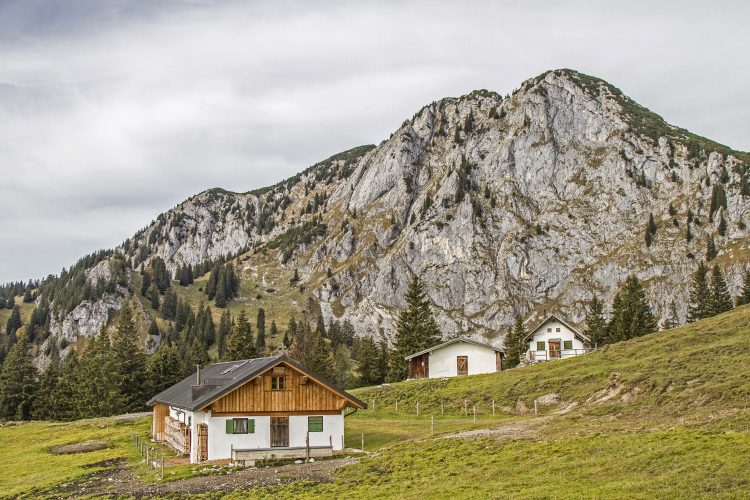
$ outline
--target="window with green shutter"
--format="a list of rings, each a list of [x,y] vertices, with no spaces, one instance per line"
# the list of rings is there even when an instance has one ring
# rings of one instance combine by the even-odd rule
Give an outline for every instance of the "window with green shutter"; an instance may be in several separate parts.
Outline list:
[[[254,419],[242,418],[235,418],[231,419],[226,419],[225,424],[226,434],[241,434],[254,433]]]
[[[323,432],[323,416],[308,416],[308,432]]]
[[[563,348],[567,350],[572,350],[573,348],[573,341],[571,340],[565,340],[563,344]]]
[[[536,349],[539,350],[545,350],[545,342],[543,341],[537,341],[537,345]]]

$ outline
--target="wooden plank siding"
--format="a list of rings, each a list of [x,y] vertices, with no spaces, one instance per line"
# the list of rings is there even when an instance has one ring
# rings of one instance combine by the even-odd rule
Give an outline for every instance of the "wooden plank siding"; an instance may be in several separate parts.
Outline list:
[[[340,413],[346,405],[346,400],[337,393],[318,383],[313,379],[287,365],[279,365],[248,381],[236,389],[213,402],[208,407],[215,416],[240,414],[245,415],[271,415],[284,416],[314,412],[319,414]],[[273,377],[285,376],[285,390],[272,390],[272,379]]]
[[[169,413],[169,409],[168,405],[161,403],[155,403],[153,406],[152,433],[152,437],[157,441],[161,441],[165,438],[163,436],[164,430],[164,419]]]

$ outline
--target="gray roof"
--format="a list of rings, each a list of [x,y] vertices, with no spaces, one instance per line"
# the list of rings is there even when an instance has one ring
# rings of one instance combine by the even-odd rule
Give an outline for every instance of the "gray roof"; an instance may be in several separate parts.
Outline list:
[[[201,385],[196,387],[196,372],[161,392],[150,399],[146,404],[151,406],[158,402],[190,411],[199,410],[224,395],[230,392],[249,380],[278,364],[284,362],[306,374],[331,390],[340,394],[361,408],[368,407],[365,403],[311,372],[284,354],[274,356],[216,363],[200,368],[200,381]]]
[[[585,335],[581,333],[578,329],[574,327],[570,324],[557,316],[553,314],[551,314],[528,334],[524,339],[524,341],[528,341],[533,335],[543,327],[550,321],[555,320],[559,322],[565,326],[574,333],[574,335],[585,341],[590,341],[590,339]]]
[[[407,360],[412,358],[441,348],[457,342],[463,342],[491,349],[504,355],[504,351],[501,349],[493,346],[489,344],[479,342],[465,336],[461,336],[447,341],[437,345],[429,348],[409,355],[403,358]]]

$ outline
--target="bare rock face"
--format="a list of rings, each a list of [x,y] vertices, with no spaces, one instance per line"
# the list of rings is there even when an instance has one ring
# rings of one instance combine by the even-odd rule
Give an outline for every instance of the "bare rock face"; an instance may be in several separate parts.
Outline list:
[[[232,193],[216,189],[196,195],[165,214],[118,248],[129,257],[134,268],[159,255],[170,269],[263,247],[278,257],[278,266],[298,269],[305,285],[315,293],[326,316],[350,319],[359,334],[391,339],[407,285],[415,273],[423,278],[440,326],[446,338],[465,333],[496,342],[517,314],[533,318],[555,310],[575,322],[583,319],[586,302],[595,294],[609,302],[626,276],[634,272],[645,284],[656,316],[665,317],[672,300],[683,319],[690,278],[712,237],[720,253],[714,262],[724,268],[732,293],[738,293],[743,269],[750,256],[748,228],[750,157],[668,124],[603,81],[568,70],[556,70],[526,81],[511,97],[480,90],[459,98],[447,98],[426,106],[377,147],[359,148],[334,156],[277,185],[251,193]],[[56,328],[63,334],[96,331],[110,308],[119,306],[114,300],[100,306],[85,304]],[[645,228],[651,213],[658,227],[650,247],[645,244]],[[721,186],[727,203],[716,203],[716,186]],[[322,235],[308,231],[317,224],[326,226]],[[92,268],[89,279],[96,280],[99,272]],[[722,218],[727,229],[719,232]]]

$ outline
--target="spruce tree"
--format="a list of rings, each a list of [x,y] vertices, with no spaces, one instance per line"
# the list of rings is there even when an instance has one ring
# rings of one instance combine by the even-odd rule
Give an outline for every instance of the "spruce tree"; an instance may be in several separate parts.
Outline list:
[[[676,304],[673,300],[670,304],[667,316],[664,321],[663,326],[663,330],[671,329],[675,328],[680,325],[680,323],[676,308]]]
[[[607,325],[603,312],[604,305],[595,294],[588,305],[586,317],[585,316],[586,327],[585,334],[588,338],[592,347],[602,346],[606,343]]]
[[[519,338],[519,333],[523,332],[514,327],[520,320],[520,316],[514,321],[514,325],[508,328],[504,341],[504,345],[505,357],[503,367],[505,369],[513,368],[519,365],[521,361],[522,345],[522,339]]]
[[[378,383],[379,367],[379,350],[374,340],[370,337],[362,338],[359,369],[359,384],[363,386],[373,385]]]
[[[226,348],[226,344],[231,333],[232,325],[232,319],[229,310],[224,310],[221,317],[219,327],[217,334],[217,347],[219,359],[224,359]]]
[[[106,328],[102,326],[99,334],[90,341],[87,348],[80,358],[74,380],[76,384],[72,387],[75,418],[86,418],[106,416],[126,412],[122,388],[122,374],[115,368],[116,360]]]
[[[693,277],[688,306],[687,319],[688,322],[693,322],[710,316],[712,307],[711,304],[711,294],[707,277],[708,271],[705,263],[701,261]]]
[[[333,381],[336,386],[345,389],[351,388],[352,384],[354,380],[352,372],[353,368],[353,364],[351,358],[351,353],[345,345],[340,343],[336,347],[333,352],[332,360],[333,366]]]
[[[646,228],[645,234],[645,238],[646,246],[650,247],[653,241],[653,238],[657,230],[657,227],[654,220],[652,212],[650,213]]]
[[[151,289],[151,307],[155,310],[159,310],[160,304],[160,296],[158,287],[154,284]]]
[[[240,313],[229,337],[225,357],[228,360],[233,360],[250,359],[256,357],[255,344],[250,323],[244,310]]]
[[[139,344],[139,334],[130,301],[126,301],[122,306],[116,332],[112,335],[111,346],[114,363],[114,369],[120,378],[120,392],[123,397],[123,410],[127,412],[139,411],[144,407],[145,399],[145,355]]]
[[[174,320],[176,316],[177,312],[177,301],[178,301],[176,293],[172,290],[168,290],[164,295],[162,302],[162,313],[165,319]]]
[[[33,364],[28,344],[25,337],[21,337],[10,350],[3,364],[0,374],[0,419],[11,420],[30,420],[35,397],[38,389],[37,374]]]
[[[7,309],[13,309],[15,306],[15,302],[13,294],[12,293],[7,297],[6,301],[5,306]]]
[[[151,336],[158,336],[160,335],[160,331],[158,325],[155,320],[152,320],[149,327],[148,334]]]
[[[226,282],[226,275],[225,268],[221,267],[218,275],[217,282],[215,289],[215,303],[217,307],[222,308],[226,307],[227,303],[227,296],[226,291],[227,287]]]
[[[313,333],[314,339],[312,345],[312,349],[308,357],[307,362],[304,366],[314,373],[329,381],[334,381],[333,356],[327,341],[323,336],[317,333]]]
[[[714,239],[712,236],[707,239],[706,254],[706,261],[710,262],[712,260],[717,256],[717,251]]]
[[[284,336],[282,341],[283,347],[288,349],[291,345],[294,337],[297,330],[297,324],[294,317],[292,317],[288,325]]]
[[[208,354],[204,345],[196,338],[194,338],[190,346],[188,353],[189,358],[191,367],[204,366],[210,362],[210,358]]]
[[[278,328],[275,322],[275,320],[272,320],[270,329],[269,331],[271,338],[276,338],[278,335]]]
[[[257,314],[256,325],[257,330],[256,343],[256,349],[259,353],[263,353],[266,347],[265,334],[265,311],[263,307],[259,307]]]
[[[291,341],[290,356],[304,366],[308,366],[310,357],[318,337],[311,329],[309,325],[306,321],[300,321],[297,325],[296,331]]]
[[[718,265],[714,265],[712,270],[710,286],[711,290],[711,299],[710,301],[711,315],[715,315],[732,310],[733,308],[733,302],[726,283],[723,272],[721,270]]]
[[[52,409],[55,403],[54,396],[55,389],[60,375],[60,359],[56,349],[52,351],[49,365],[39,378],[39,387],[32,408],[32,415],[35,420],[47,420],[51,419]]]
[[[642,336],[657,330],[657,322],[652,312],[642,285],[636,276],[631,274],[626,279],[621,287],[613,304],[612,318],[608,328],[608,334],[611,341],[622,341]]]
[[[79,367],[77,351],[73,350],[66,357],[63,363],[60,371],[60,375],[53,390],[51,399],[54,403],[49,407],[49,418],[53,420],[66,421],[73,420],[79,417],[76,404],[76,387],[78,387]]]
[[[15,337],[17,331],[22,325],[19,306],[15,305],[12,310],[11,314],[6,323],[6,335]]]
[[[161,344],[155,353],[147,359],[147,369],[149,384],[149,393],[156,394],[180,381],[183,377],[182,363],[177,348],[171,345]]]
[[[737,305],[743,305],[750,304],[750,267],[745,273],[744,277],[742,290],[739,297],[737,299]]]
[[[397,321],[397,327],[394,345],[394,351],[391,359],[389,379],[393,381],[403,380],[408,374],[408,366],[404,357],[408,355],[435,345],[440,341],[441,336],[433,315],[421,281],[415,274],[408,288],[405,296],[407,308],[401,312]]]

